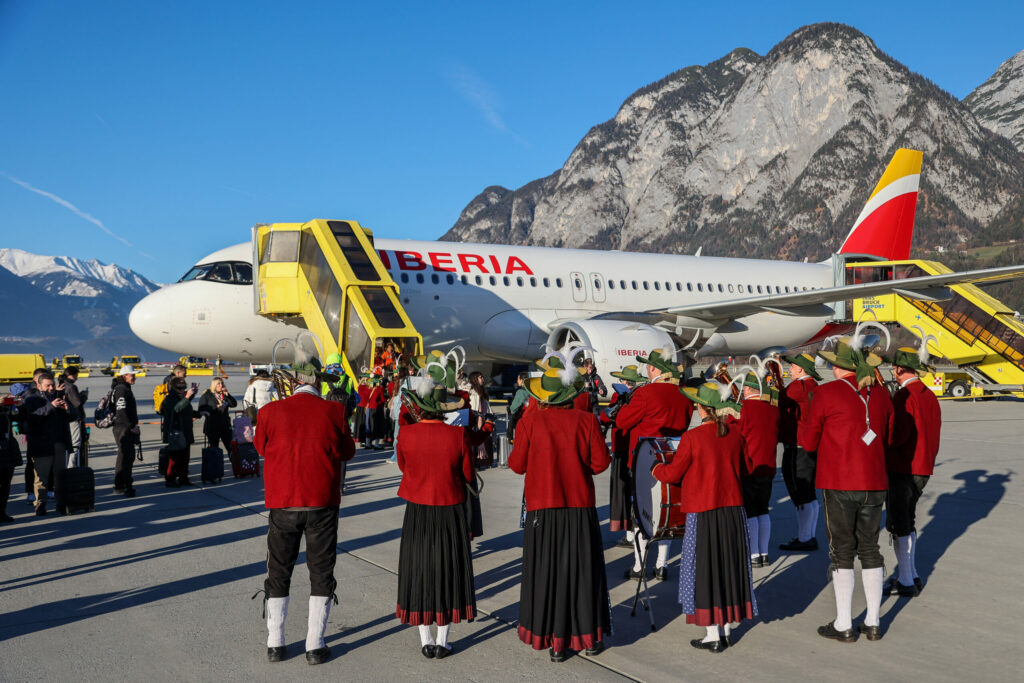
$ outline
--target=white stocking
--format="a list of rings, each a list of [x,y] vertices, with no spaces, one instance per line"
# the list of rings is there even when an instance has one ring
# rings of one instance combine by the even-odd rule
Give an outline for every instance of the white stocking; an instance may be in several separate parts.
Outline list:
[[[706,636],[703,640],[705,643],[718,641],[720,638],[718,625],[706,626]]]
[[[759,530],[758,535],[758,549],[760,555],[767,555],[769,546],[771,530],[771,521],[769,515],[761,515],[757,517]]]
[[[266,603],[267,623],[268,634],[267,647],[281,647],[285,646],[285,624],[289,600],[288,596],[281,598],[268,598]]]
[[[421,640],[421,647],[434,644],[434,639],[429,625],[419,625],[418,628]]]
[[[911,533],[910,563],[913,576],[916,579],[920,577],[916,566],[916,557],[918,542],[918,536],[916,531]]]
[[[866,604],[866,613],[864,624],[868,626],[879,626],[880,607],[882,598],[884,575],[884,569],[880,567],[871,569],[862,569],[861,573]]]
[[[657,553],[656,568],[666,567],[668,562],[671,549],[671,541],[662,541],[657,544],[658,555]]]
[[[913,585],[912,550],[912,536],[895,537],[895,550],[897,561],[898,579],[899,583],[905,586]]]
[[[450,624],[442,626],[438,626],[437,629],[436,644],[441,647],[445,647],[447,650],[447,644],[448,636],[450,628]]]
[[[306,645],[307,652],[325,647],[324,635],[329,617],[332,597],[328,596],[309,596],[309,609]]]
[[[731,632],[732,628],[730,623],[725,623],[723,627],[724,636],[728,638],[731,634]]]
[[[854,569],[836,569],[832,575],[832,579],[835,596],[837,615],[834,624],[835,630],[844,631],[852,628],[852,600],[855,584]]]
[[[754,559],[760,555],[758,548],[759,538],[759,525],[757,517],[748,517],[747,521],[748,531],[749,554]]]

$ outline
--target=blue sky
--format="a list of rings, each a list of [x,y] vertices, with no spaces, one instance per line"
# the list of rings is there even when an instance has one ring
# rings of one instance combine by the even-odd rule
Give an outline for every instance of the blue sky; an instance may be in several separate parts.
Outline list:
[[[447,230],[468,202],[487,185],[518,186],[556,170],[589,128],[613,116],[629,93],[681,67],[707,63],[742,45],[763,54],[799,26],[820,21],[847,22],[872,37],[881,49],[961,98],[1024,46],[1024,10],[1019,3],[851,3],[795,2],[719,3],[649,2],[381,3],[179,2],[0,1],[0,246],[117,262],[160,282],[174,281],[205,253],[244,240],[255,222],[307,220],[314,217],[354,218],[386,237],[434,239]]]

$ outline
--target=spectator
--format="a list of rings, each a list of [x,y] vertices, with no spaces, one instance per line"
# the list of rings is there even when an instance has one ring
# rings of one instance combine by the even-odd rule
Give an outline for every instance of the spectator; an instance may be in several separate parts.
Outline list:
[[[58,385],[58,390],[63,389],[70,408],[73,412],[74,420],[70,423],[71,439],[71,445],[75,456],[73,465],[87,466],[87,458],[83,457],[87,450],[83,447],[87,437],[85,422],[86,415],[85,404],[88,399],[88,389],[79,390],[77,386],[77,380],[79,372],[78,366],[71,366],[64,372],[64,381],[62,387]]]
[[[16,437],[13,432],[13,425],[10,412],[6,410],[0,410],[0,523],[14,522],[14,518],[7,514],[6,508],[11,488],[11,483],[15,468],[23,463],[19,445]]]
[[[470,408],[472,412],[471,421],[471,426],[479,431],[483,429],[485,420],[484,415],[490,413],[489,401],[485,388],[486,379],[480,371],[474,371],[469,376],[469,386]],[[476,469],[485,469],[491,465],[492,453],[490,439],[474,448]]]
[[[35,513],[39,516],[46,515],[46,501],[48,497],[48,483],[52,474],[59,511],[63,492],[63,484],[60,474],[66,467],[67,453],[71,444],[69,425],[72,417],[65,399],[56,393],[54,376],[47,371],[39,376],[38,391],[25,399],[24,410],[27,416],[27,436],[28,454],[33,462],[35,475]]]
[[[510,443],[514,441],[515,428],[518,421],[522,416],[531,396],[525,387],[525,382],[528,377],[528,372],[520,372],[517,377],[517,387],[508,410],[507,423],[507,435]]]
[[[115,494],[123,494],[127,497],[135,497],[135,490],[133,486],[132,471],[135,455],[135,445],[140,443],[140,431],[136,403],[132,388],[136,379],[135,368],[129,364],[120,368],[118,375],[112,380],[112,401],[115,412],[113,423],[113,434],[117,450],[117,457],[115,465],[113,490]]]
[[[216,448],[220,442],[225,451],[229,451],[232,437],[230,410],[237,405],[237,400],[228,393],[222,378],[215,378],[211,380],[209,389],[204,392],[199,401],[198,410],[199,414],[205,417],[203,431],[211,447]]]
[[[367,413],[366,408],[370,393],[369,376],[364,374],[360,377],[357,390],[359,400],[354,410],[353,417],[353,432],[354,438],[363,449],[367,448]]]
[[[243,395],[243,409],[255,425],[258,410],[272,401],[278,399],[277,390],[268,372],[262,369],[256,371],[255,375],[251,378]]]
[[[585,385],[585,390],[589,397],[591,411],[598,415],[600,410],[599,405],[599,398],[607,397],[608,394],[607,389],[596,370],[596,366],[592,358],[586,358],[583,362]]]
[[[35,494],[35,473],[33,459],[29,456],[26,460],[24,472],[24,478],[26,497],[26,502],[33,505],[36,499]],[[21,400],[23,401],[34,395],[38,394],[39,389],[38,385],[41,376],[49,372],[48,368],[42,367],[34,370],[32,383],[27,385],[21,385],[25,388],[21,396]],[[27,432],[28,428],[27,423],[21,422],[19,428],[23,434]],[[51,477],[47,484],[52,489],[53,480],[51,471]],[[22,411],[23,419],[25,415]]]
[[[382,377],[374,376],[372,380],[366,403],[367,421],[367,440],[371,448],[376,449],[383,448],[385,396]]]
[[[194,441],[193,426],[194,412],[190,402],[197,392],[197,387],[194,383],[188,387],[184,379],[176,377],[169,381],[170,393],[162,406],[161,411],[166,427],[163,441],[167,444],[168,466],[164,474],[166,487],[175,488],[185,485],[193,485],[188,476],[189,450]]]
[[[163,384],[168,384],[173,378],[177,377],[185,380],[187,370],[185,366],[181,364],[175,364],[171,369],[171,373],[164,378]]]

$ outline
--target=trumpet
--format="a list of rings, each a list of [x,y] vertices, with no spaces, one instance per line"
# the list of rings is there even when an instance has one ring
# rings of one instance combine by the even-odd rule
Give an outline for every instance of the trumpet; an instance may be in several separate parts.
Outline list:
[[[740,400],[740,389],[733,381],[727,369],[728,367],[728,363],[723,361],[717,365],[711,377],[723,385],[730,385],[730,389],[734,400]]]

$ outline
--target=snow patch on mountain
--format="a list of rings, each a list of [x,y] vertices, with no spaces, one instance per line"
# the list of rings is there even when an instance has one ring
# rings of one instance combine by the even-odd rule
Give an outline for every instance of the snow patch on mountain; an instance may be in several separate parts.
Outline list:
[[[87,297],[98,296],[103,290],[88,280],[104,283],[127,293],[145,295],[159,288],[156,284],[132,270],[113,264],[106,264],[95,259],[86,260],[65,256],[53,256],[41,255],[14,248],[1,248],[0,253],[0,265],[17,275],[30,280],[35,284],[45,276],[60,274],[73,276],[61,282],[49,277],[45,291],[54,294]]]

